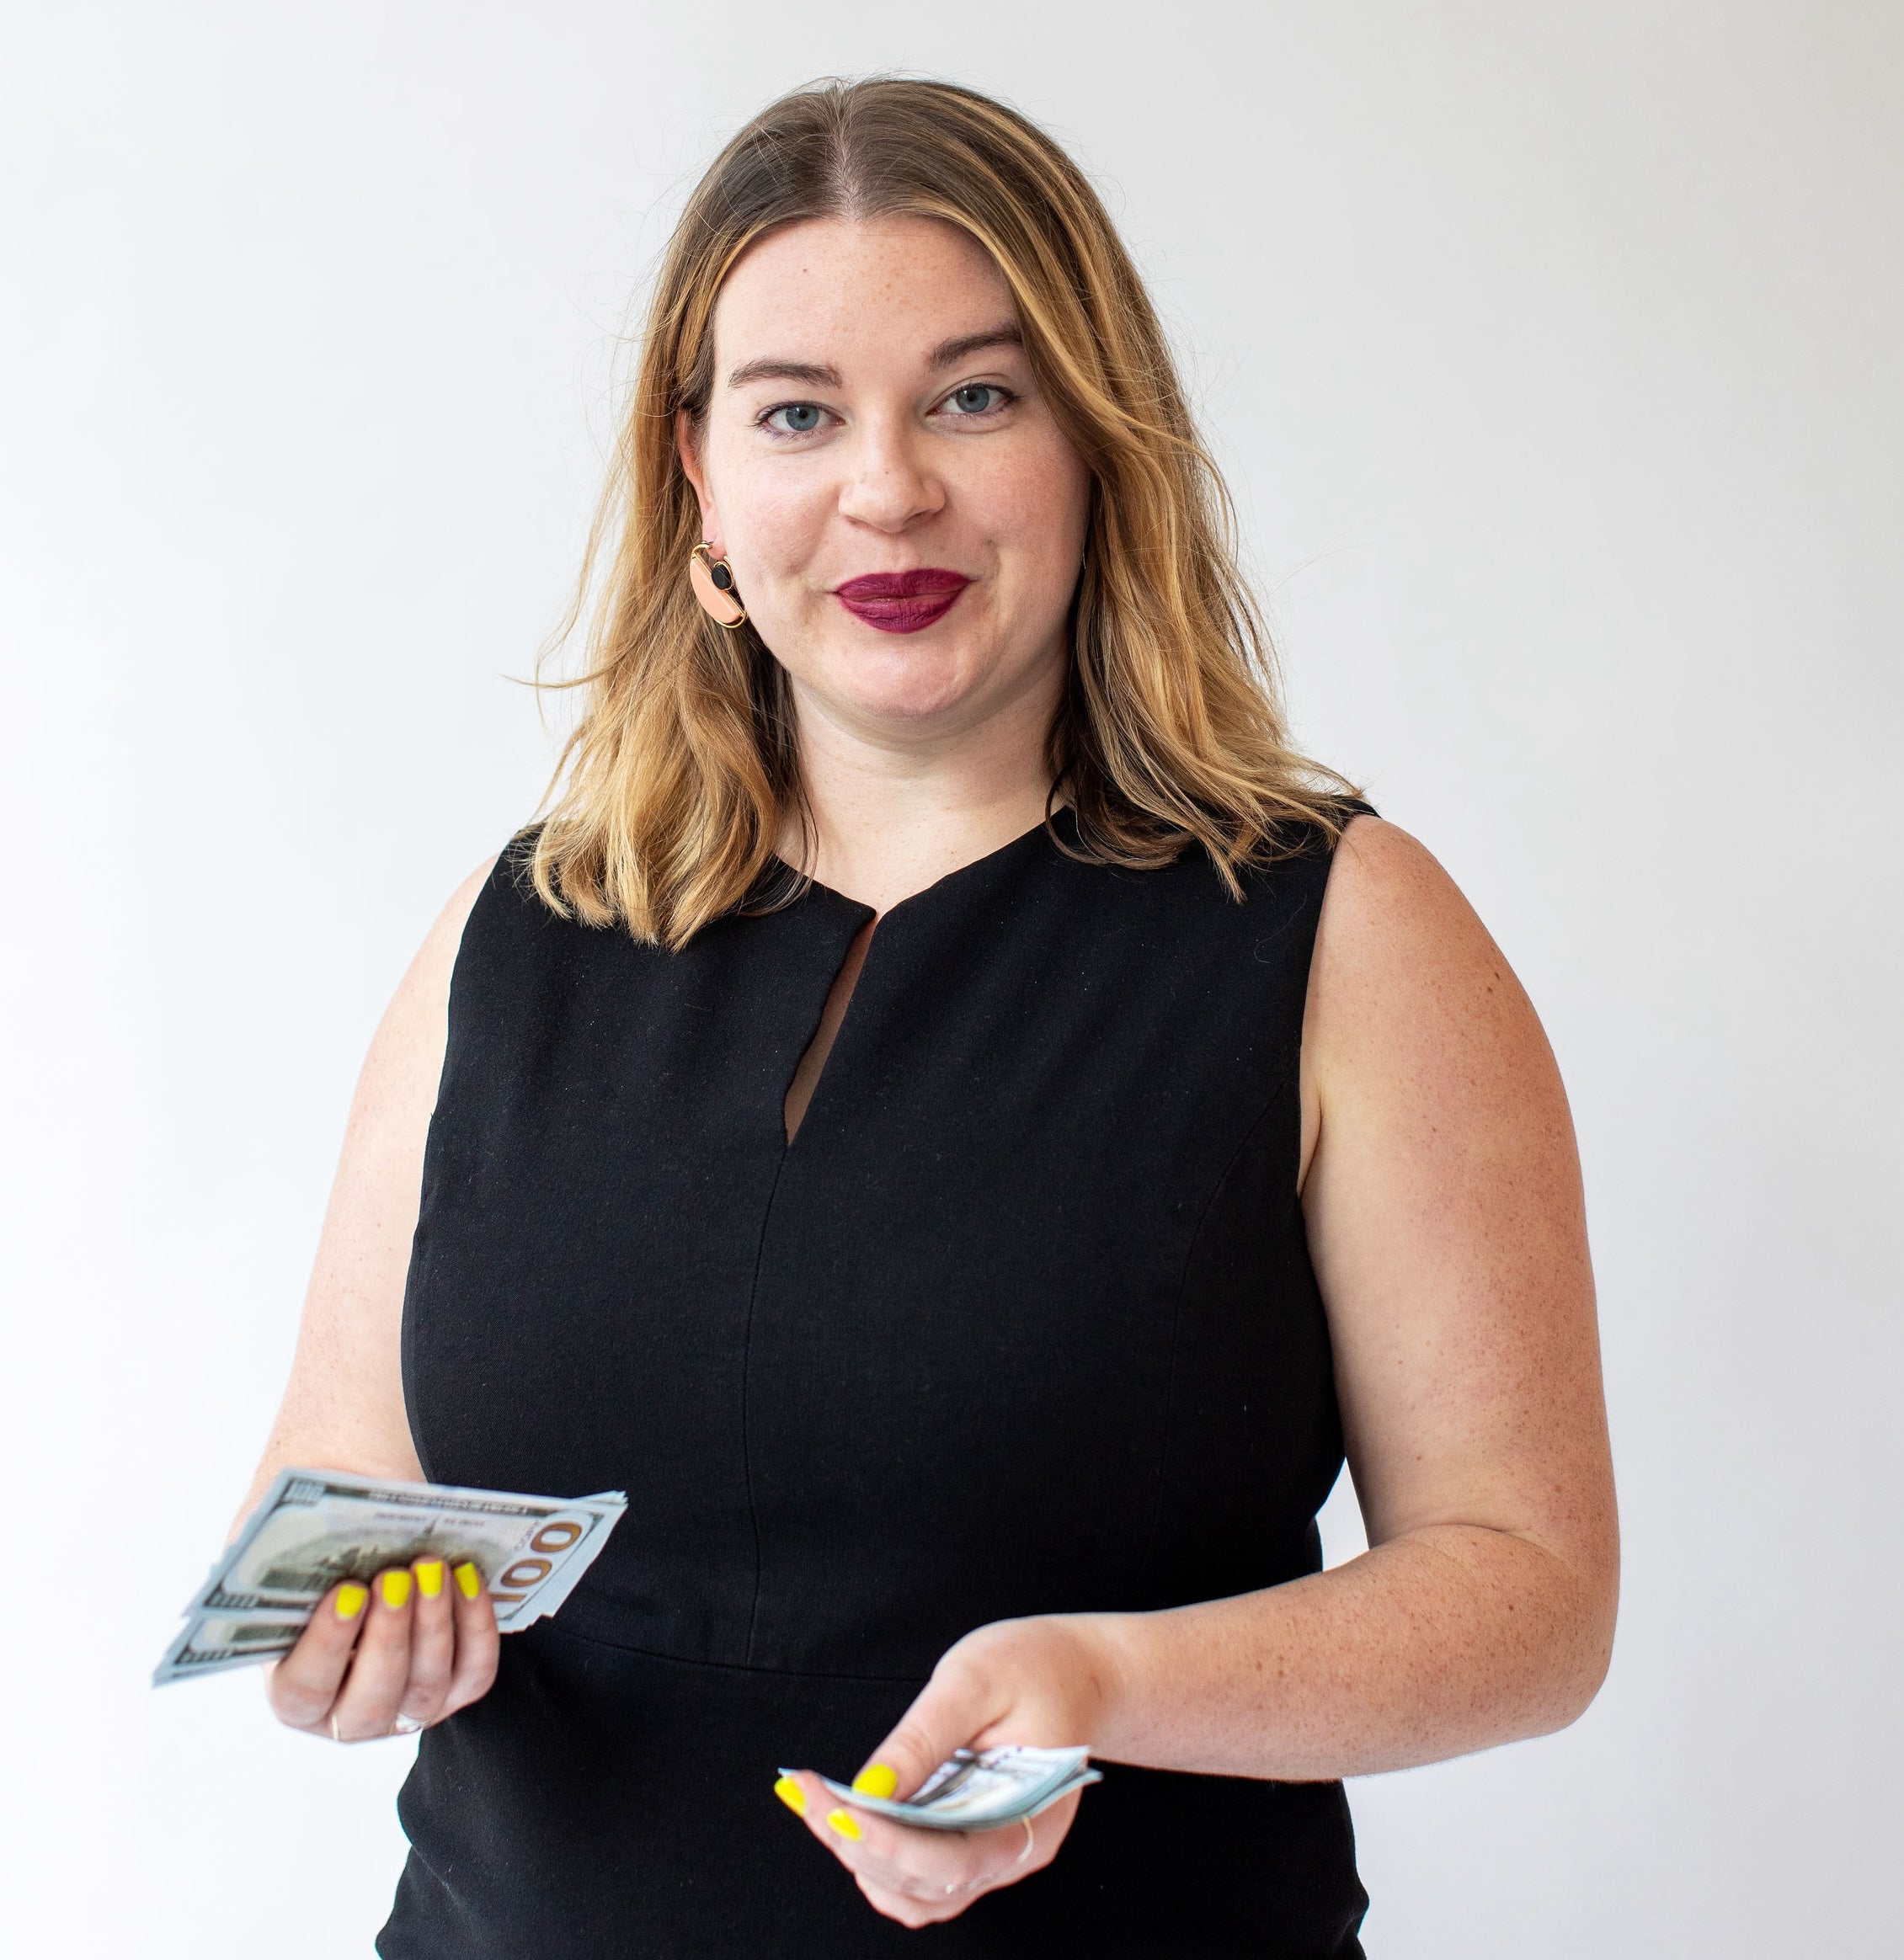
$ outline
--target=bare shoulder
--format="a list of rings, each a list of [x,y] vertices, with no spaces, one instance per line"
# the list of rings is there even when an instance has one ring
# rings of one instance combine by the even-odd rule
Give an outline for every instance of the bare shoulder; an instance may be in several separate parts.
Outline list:
[[[1400,826],[1378,818],[1364,816],[1352,818],[1338,843],[1327,885],[1318,948],[1334,957],[1350,951],[1361,961],[1412,962],[1426,953],[1459,962],[1493,943],[1453,879],[1424,844]]]
[[[436,919],[399,984],[381,1022],[365,1063],[353,1121],[387,1111],[394,1097],[415,1121],[414,1104],[427,1095],[421,1116],[425,1124],[442,1064],[451,979],[464,929],[477,900],[498,861],[493,856],[460,884]]]
[[[500,854],[485,860],[456,889],[431,927],[405,979],[404,985],[416,984],[446,1000],[451,977],[467,919],[483,889],[493,875]]]
[[[460,940],[461,930],[479,893],[493,874],[500,856],[500,853],[493,854],[477,866],[452,893],[432,929],[432,935],[448,932],[454,939]]]
[[[1394,1059],[1411,1050],[1421,1063],[1490,1052],[1551,1068],[1550,1055],[1531,1004],[1502,952],[1453,879],[1424,844],[1399,826],[1373,817],[1352,820],[1339,842],[1328,881],[1312,967],[1305,1040],[1318,1068],[1332,1074],[1352,1067],[1357,1054]]]

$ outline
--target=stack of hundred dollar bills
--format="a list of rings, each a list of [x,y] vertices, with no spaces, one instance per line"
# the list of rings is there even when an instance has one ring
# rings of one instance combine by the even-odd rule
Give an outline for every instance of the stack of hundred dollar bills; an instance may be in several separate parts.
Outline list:
[[[187,1622],[154,1672],[154,1686],[275,1659],[290,1650],[329,1588],[343,1579],[371,1580],[380,1572],[425,1558],[474,1563],[483,1575],[502,1632],[514,1632],[556,1611],[594,1561],[627,1507],[624,1493],[607,1492],[572,1500],[365,1478],[340,1473],[291,1469],[282,1472],[184,1611]]]
[[[995,1830],[1032,1818],[1075,1790],[1101,1779],[1101,1771],[1088,1766],[1088,1749],[1003,1745],[977,1752],[963,1748],[931,1772],[917,1791],[905,1799],[882,1799],[822,1776],[819,1781],[841,1801],[907,1824],[931,1830],[971,1832]]]

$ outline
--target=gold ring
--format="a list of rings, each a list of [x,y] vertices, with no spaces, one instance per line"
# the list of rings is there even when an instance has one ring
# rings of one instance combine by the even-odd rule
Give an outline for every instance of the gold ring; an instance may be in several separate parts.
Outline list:
[[[1022,1866],[1032,1854],[1035,1847],[1035,1837],[1031,1818],[1021,1819],[1027,1833],[1027,1845],[1012,1867],[1016,1870]]]
[[[339,1732],[338,1714],[333,1711],[330,1718],[329,1728],[333,1741],[342,1744],[344,1739]]]

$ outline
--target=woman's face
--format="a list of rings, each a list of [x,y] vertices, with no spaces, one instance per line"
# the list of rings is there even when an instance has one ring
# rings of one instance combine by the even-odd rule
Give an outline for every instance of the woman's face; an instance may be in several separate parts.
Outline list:
[[[1056,424],[1019,341],[1016,313],[1005,280],[984,251],[953,226],[916,217],[809,221],[774,234],[749,250],[728,274],[714,311],[714,379],[704,425],[678,432],[714,555],[727,557],[753,624],[793,679],[803,715],[818,710],[845,731],[883,742],[936,743],[1012,707],[1055,703],[1068,656],[1067,617],[1085,543],[1089,472]]]

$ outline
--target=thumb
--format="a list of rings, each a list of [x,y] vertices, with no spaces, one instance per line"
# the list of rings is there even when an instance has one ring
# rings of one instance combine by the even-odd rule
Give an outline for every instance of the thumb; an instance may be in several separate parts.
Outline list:
[[[880,1798],[909,1798],[936,1768],[980,1734],[1004,1712],[997,1684],[962,1657],[950,1664],[944,1661],[900,1720],[853,1780],[854,1790]]]

